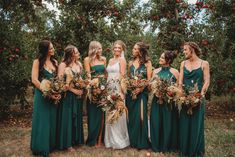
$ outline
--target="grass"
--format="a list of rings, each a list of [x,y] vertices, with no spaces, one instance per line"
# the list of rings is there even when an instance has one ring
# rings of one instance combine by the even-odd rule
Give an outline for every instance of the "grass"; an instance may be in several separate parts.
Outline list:
[[[235,157],[235,124],[233,119],[212,119],[207,118],[205,121],[205,126],[206,148],[206,157]],[[0,128],[0,157],[31,157],[32,154],[29,148],[30,138],[30,133],[31,129],[30,127],[22,128],[23,127],[9,126],[10,127],[5,126]],[[51,157],[126,157],[137,156],[142,157],[146,157],[148,152],[150,152],[152,157],[156,157],[159,155],[149,150],[138,150],[130,148],[119,150],[115,150],[103,148],[98,148],[83,146],[75,147],[76,152],[60,151],[56,151],[50,154]],[[179,155],[176,153],[166,153],[165,156],[168,157],[176,157]]]

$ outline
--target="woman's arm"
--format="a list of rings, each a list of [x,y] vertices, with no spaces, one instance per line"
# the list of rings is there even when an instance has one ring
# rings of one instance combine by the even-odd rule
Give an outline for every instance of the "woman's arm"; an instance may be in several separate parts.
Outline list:
[[[133,61],[129,61],[127,73],[128,77],[132,76],[131,75],[130,70],[131,65],[132,67]]]
[[[31,76],[32,82],[36,88],[40,89],[40,81],[38,80],[39,74],[39,60],[37,59],[33,61],[32,69]]]
[[[147,65],[146,63],[147,71],[147,80],[150,80],[152,76],[152,65],[151,61],[148,61]]]
[[[181,62],[179,77],[179,82],[178,80],[179,83],[178,84],[181,89],[182,89],[183,83],[184,67],[184,62],[186,61]]]
[[[84,68],[87,73],[87,77],[90,78],[91,78],[91,76],[90,71],[91,73],[90,68],[90,60],[87,56],[84,60]]]
[[[121,58],[120,61],[120,72],[121,76],[125,76],[126,74],[126,60],[123,58]]]
[[[170,70],[173,75],[174,75],[176,79],[176,83],[179,84],[179,75],[180,75],[178,70],[173,68],[170,69]]]
[[[203,75],[204,83],[201,91],[201,95],[205,95],[205,93],[206,93],[210,83],[210,76],[209,63],[207,61],[203,61]]]
[[[66,66],[66,64],[62,62],[62,64],[61,62],[58,68],[58,76],[59,78],[63,77]]]

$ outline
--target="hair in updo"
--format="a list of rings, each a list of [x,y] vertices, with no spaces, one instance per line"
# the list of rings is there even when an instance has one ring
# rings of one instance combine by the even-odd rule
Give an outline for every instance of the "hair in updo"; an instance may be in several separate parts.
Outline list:
[[[72,62],[72,58],[74,54],[76,47],[73,45],[68,45],[64,50],[65,54],[64,52],[64,57],[63,62],[65,62],[66,66],[69,66]]]
[[[165,51],[164,53],[166,62],[170,64],[172,64],[175,58],[177,57],[177,53],[174,51]]]
[[[201,50],[198,45],[199,44],[197,44],[194,42],[185,42],[184,45],[188,45],[192,53],[192,50],[194,50],[195,54],[198,56],[200,56],[201,52]]]
[[[140,63],[143,64],[147,63],[150,59],[149,58],[148,53],[149,45],[148,45],[143,42],[138,42],[135,44],[139,46],[140,56]]]

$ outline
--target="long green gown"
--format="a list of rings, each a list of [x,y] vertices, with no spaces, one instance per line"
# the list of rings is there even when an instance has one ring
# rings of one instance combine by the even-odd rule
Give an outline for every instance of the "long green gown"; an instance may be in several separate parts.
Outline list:
[[[31,142],[30,147],[32,151],[35,155],[49,156],[49,154],[56,146],[56,124],[57,112],[57,108],[53,101],[49,99],[44,97],[42,93],[39,89],[35,88],[34,91],[34,97],[33,114],[32,123]],[[51,73],[44,69],[40,75],[38,80],[42,81],[42,75],[44,79],[49,79],[53,77],[54,77],[54,73]]]
[[[104,122],[104,113],[101,108],[102,107],[96,107],[99,105],[93,103],[88,100],[87,105],[88,124],[88,137],[86,143],[89,146],[93,146],[97,143],[100,132],[102,125],[104,126],[104,124],[102,124],[102,119]],[[99,75],[105,74],[105,67],[102,63],[102,65],[97,65],[91,66],[91,71],[92,71],[91,75],[93,75],[90,77],[94,78],[94,76]],[[105,129],[103,127],[102,136],[102,142],[104,139],[104,131]]]
[[[83,106],[82,99],[77,97],[77,95],[76,95],[70,91],[67,91],[63,97],[59,107],[58,120],[58,134],[59,144],[58,148],[61,149],[65,149],[70,147],[74,145],[84,144],[83,119],[82,112]]]
[[[180,154],[181,156],[194,157],[200,157],[204,156],[205,150],[204,129],[204,124],[205,104],[205,100],[203,100],[201,105],[197,106],[198,107],[193,108],[193,112],[192,116],[187,114],[187,109],[184,105],[180,113],[179,130],[180,150]],[[186,89],[191,86],[193,86],[196,82],[198,85],[199,91],[201,91],[203,84],[203,71],[201,67],[197,69],[192,70],[191,72],[184,67],[184,75],[183,84],[185,85]]]
[[[126,96],[126,105],[128,109],[128,117],[129,121],[128,124],[128,128],[130,143],[131,147],[133,147],[139,149],[145,149],[150,147],[150,145],[148,135],[148,125],[147,108],[147,104],[148,92],[146,87],[143,92],[142,92],[137,95],[137,99],[133,100],[132,99],[131,95],[129,92]],[[141,74],[144,79],[147,79],[147,70],[145,65],[141,64],[138,69],[135,69],[134,65],[133,64],[130,68],[130,73],[132,77],[136,73]]]
[[[150,134],[152,150],[156,152],[160,152],[175,151],[177,150],[178,142],[178,127],[179,115],[177,111],[177,109],[173,103],[171,104],[166,103],[168,102],[163,102],[163,104],[158,104],[158,99],[155,95],[152,102],[150,120]],[[171,82],[176,82],[176,78],[175,77],[170,71],[170,67],[162,67],[160,72],[156,74],[162,79],[165,80],[173,81]]]

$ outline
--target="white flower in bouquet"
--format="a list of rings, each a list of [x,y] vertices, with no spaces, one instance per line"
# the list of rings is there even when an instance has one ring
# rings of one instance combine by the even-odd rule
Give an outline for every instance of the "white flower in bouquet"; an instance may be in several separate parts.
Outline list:
[[[100,89],[103,90],[105,89],[105,86],[103,85],[101,85]]]
[[[47,80],[48,79],[43,79],[40,84],[40,88],[44,94],[45,94],[50,91],[51,87],[51,81]]]

